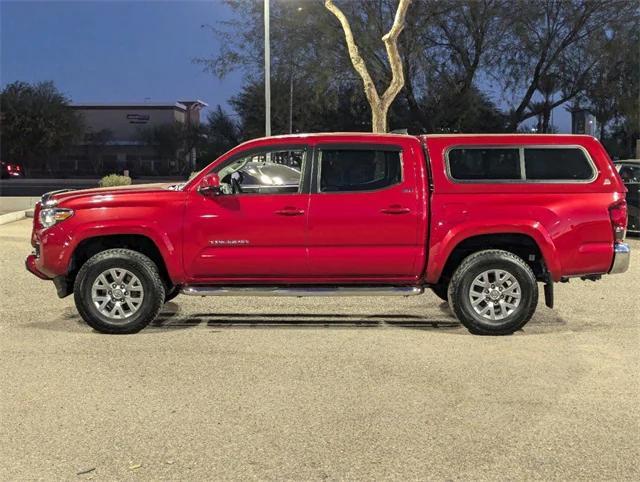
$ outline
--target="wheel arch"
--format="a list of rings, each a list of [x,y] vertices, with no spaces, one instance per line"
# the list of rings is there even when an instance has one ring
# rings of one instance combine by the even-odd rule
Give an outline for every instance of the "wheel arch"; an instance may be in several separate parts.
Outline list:
[[[71,255],[68,272],[69,286],[73,286],[73,279],[82,265],[93,256],[105,250],[119,248],[129,249],[141,253],[148,257],[154,262],[163,281],[166,287],[170,287],[173,283],[166,260],[156,242],[150,237],[144,234],[132,233],[125,234],[112,234],[91,236],[83,239],[77,243]]]
[[[474,230],[473,234],[467,231],[453,236],[445,245],[449,248],[434,256],[429,262],[431,269],[426,282],[433,284],[439,283],[450,278],[453,272],[466,256],[475,252],[488,249],[500,249],[511,252],[522,258],[532,269],[538,280],[546,281],[549,276],[554,280],[558,280],[560,276],[560,268],[557,258],[555,247],[550,239],[537,229],[497,229],[493,230],[489,227],[484,227],[484,229]]]

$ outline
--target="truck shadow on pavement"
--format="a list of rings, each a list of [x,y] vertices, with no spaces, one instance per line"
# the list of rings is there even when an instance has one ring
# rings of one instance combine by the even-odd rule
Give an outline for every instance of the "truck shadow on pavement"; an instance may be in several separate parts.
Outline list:
[[[467,334],[467,330],[452,316],[446,303],[438,305],[443,317],[403,314],[353,314],[331,313],[241,313],[235,312],[181,313],[179,304],[171,303],[166,304],[159,317],[140,333],[150,334],[201,327],[208,328],[215,332],[225,329],[340,329],[405,328],[417,330],[434,330],[442,333],[459,334]],[[527,335],[564,332],[569,329],[566,320],[551,310],[542,310],[519,332]],[[29,324],[34,327],[56,331],[79,331],[90,330],[74,309],[70,307],[62,316],[45,323],[41,321]],[[569,331],[581,331],[578,326],[573,326]]]
[[[213,328],[323,328],[378,328],[388,326],[418,329],[458,328],[462,326],[455,320],[442,320],[402,314],[358,315],[327,313],[310,314],[294,313],[270,313],[266,314],[254,313],[197,313],[184,318],[172,316],[168,312],[163,312],[158,319],[150,325],[150,329],[181,329],[202,326]]]
[[[468,334],[467,330],[454,318],[449,313],[448,305],[444,302],[439,307],[443,314],[443,318],[405,314],[372,314],[306,313],[240,313],[234,312],[196,313],[185,316],[178,316],[179,308],[176,304],[169,303],[157,319],[144,332],[178,330],[199,327],[211,328],[217,331],[224,329],[349,329],[357,328],[364,329],[405,328],[419,330],[430,330],[453,334]],[[568,328],[566,320],[551,310],[547,310],[531,320],[519,333],[528,335],[565,332]],[[576,331],[575,327],[569,331]]]

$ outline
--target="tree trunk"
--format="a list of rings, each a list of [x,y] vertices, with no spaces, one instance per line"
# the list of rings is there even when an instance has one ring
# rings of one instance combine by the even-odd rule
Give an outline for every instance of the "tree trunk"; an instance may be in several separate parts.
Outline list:
[[[372,132],[377,133],[386,133],[388,129],[387,118],[388,106],[385,110],[378,102],[377,105],[371,105],[372,117]]]
[[[330,0],[325,0],[325,6],[339,21],[343,29],[350,58],[354,68],[363,81],[364,91],[372,112],[372,131],[378,133],[387,132],[388,125],[387,116],[389,108],[391,104],[404,85],[404,74],[402,60],[400,56],[397,44],[398,37],[404,27],[407,10],[411,0],[400,0],[398,5],[393,24],[389,32],[382,37],[386,50],[392,74],[391,82],[382,96],[379,95],[374,82],[370,75],[365,62],[360,54],[348,20],[342,11]]]
[[[542,115],[542,131],[543,133],[547,133],[549,132],[550,124],[550,117],[551,111],[548,106],[545,106]]]
[[[434,129],[431,124],[431,120],[424,112],[422,108],[418,103],[416,99],[410,75],[405,81],[404,94],[410,113],[413,118],[419,125],[419,131],[424,132],[430,132]]]

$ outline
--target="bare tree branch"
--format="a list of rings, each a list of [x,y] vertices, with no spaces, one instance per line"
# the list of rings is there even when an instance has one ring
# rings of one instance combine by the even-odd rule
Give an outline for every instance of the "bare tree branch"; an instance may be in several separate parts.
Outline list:
[[[343,12],[333,3],[333,0],[325,0],[325,7],[337,18],[341,25],[344,33],[350,58],[354,68],[361,78],[364,84],[365,92],[367,98],[371,104],[376,103],[380,101],[375,85],[370,75],[365,62],[360,53],[352,32],[350,24]]]
[[[382,97],[383,104],[387,109],[393,101],[404,85],[404,75],[402,61],[398,48],[398,38],[403,29],[405,24],[406,14],[411,0],[400,0],[392,27],[388,33],[382,37],[383,43],[384,41],[392,73],[392,78],[390,84]]]
[[[341,9],[334,4],[333,0],[325,0],[325,7],[338,19],[343,29],[350,58],[354,68],[363,81],[365,94],[372,110],[372,127],[374,132],[387,132],[387,114],[391,104],[404,85],[404,78],[403,63],[398,48],[398,38],[404,27],[407,10],[412,0],[400,0],[391,29],[382,37],[389,61],[392,77],[389,85],[381,97],[371,76],[365,62],[360,53],[349,22]]]

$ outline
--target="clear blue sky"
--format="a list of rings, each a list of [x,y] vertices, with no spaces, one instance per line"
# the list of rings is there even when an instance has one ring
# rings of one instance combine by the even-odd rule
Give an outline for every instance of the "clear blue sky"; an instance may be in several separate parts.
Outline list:
[[[227,100],[239,90],[242,82],[241,75],[236,73],[222,80],[202,71],[201,66],[191,63],[195,57],[208,57],[218,51],[216,39],[203,25],[230,18],[231,13],[219,0],[197,1],[155,1],[151,0],[131,1],[14,1],[0,0],[0,82],[2,86],[17,80],[31,82],[50,80],[74,102],[134,102],[148,99],[156,102],[192,98],[204,100],[213,108],[218,104],[225,106]],[[570,128],[569,115],[560,107],[554,111],[554,122],[564,133]],[[500,95],[494,95],[499,103]]]
[[[241,83],[239,75],[233,75],[221,81],[211,74],[203,72],[201,66],[192,63],[192,58],[209,56],[217,51],[218,46],[211,32],[200,27],[230,17],[230,13],[219,1],[9,1],[1,0],[0,5],[1,51],[0,78],[2,86],[17,80],[32,82],[52,79],[58,88],[75,102],[143,101],[146,97],[155,102],[192,98],[204,100],[212,107],[226,102],[228,98],[237,92]]]

